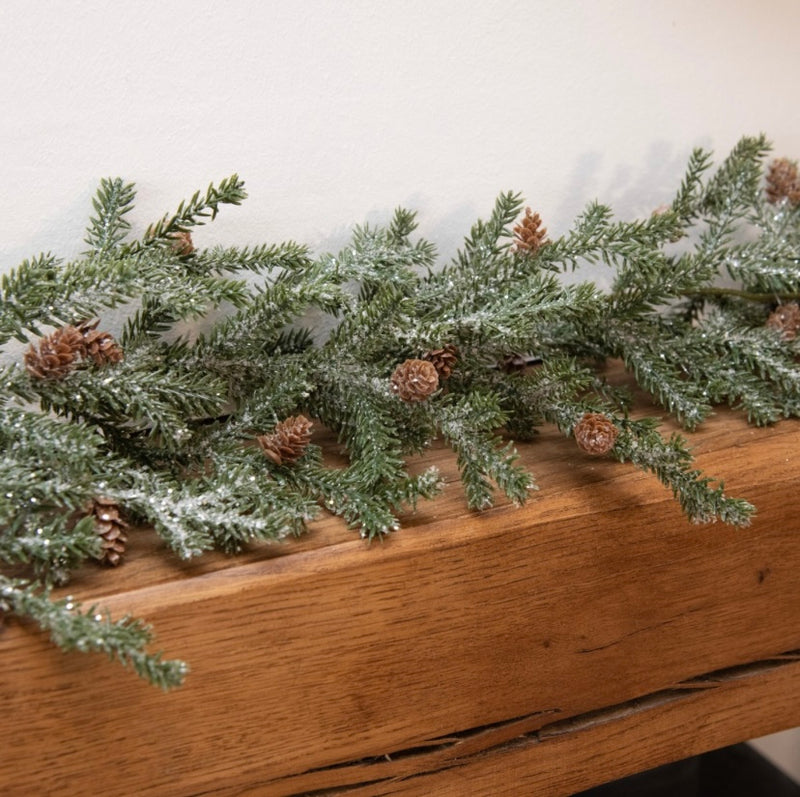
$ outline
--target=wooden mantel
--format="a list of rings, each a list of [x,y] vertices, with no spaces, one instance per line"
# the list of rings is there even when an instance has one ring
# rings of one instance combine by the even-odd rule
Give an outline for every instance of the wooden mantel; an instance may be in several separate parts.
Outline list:
[[[691,437],[701,468],[725,478],[728,492],[755,502],[759,515],[749,529],[690,525],[656,479],[610,460],[588,458],[552,429],[521,449],[541,488],[521,510],[504,504],[479,515],[466,509],[451,454],[435,448],[424,462],[438,464],[450,482],[442,498],[425,504],[384,542],[368,545],[334,518],[321,519],[302,540],[256,549],[236,559],[213,555],[187,565],[168,555],[151,531],[132,533],[128,561],[116,571],[90,567],[69,586],[76,598],[147,618],[167,656],[185,658],[192,668],[185,687],[165,695],[101,657],[63,654],[39,634],[9,619],[0,635],[3,665],[0,698],[4,726],[0,794],[11,795],[281,795],[329,792],[351,795],[566,795],[632,772],[800,724],[800,511],[797,506],[800,423],[788,421],[767,429],[750,428],[741,417],[722,411]]]

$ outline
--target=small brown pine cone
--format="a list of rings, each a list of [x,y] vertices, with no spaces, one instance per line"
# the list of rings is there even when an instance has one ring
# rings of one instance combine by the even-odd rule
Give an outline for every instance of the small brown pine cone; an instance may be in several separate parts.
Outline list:
[[[785,158],[780,158],[772,161],[766,178],[766,193],[768,201],[776,204],[785,198],[793,206],[800,204],[800,178],[797,163]]]
[[[787,341],[795,339],[800,328],[800,307],[797,302],[790,302],[788,303],[779,305],[769,316],[766,322],[766,326],[774,329],[780,332],[783,340]]]
[[[266,457],[278,465],[291,464],[299,459],[303,454],[311,439],[312,422],[302,415],[289,417],[277,424],[272,433],[258,436],[256,440]]]
[[[85,349],[84,356],[91,359],[98,366],[121,362],[124,358],[123,352],[110,333],[97,331],[99,319],[92,322],[87,321],[79,324],[77,328],[84,337]]]
[[[128,524],[120,516],[120,510],[116,502],[107,498],[99,497],[94,499],[91,513],[95,519],[95,530],[101,538],[101,552],[97,559],[105,564],[116,567],[121,563],[126,548]]]
[[[458,351],[457,347],[451,344],[446,344],[442,347],[428,352],[424,355],[423,359],[432,363],[440,379],[445,380],[449,378],[458,361]]]
[[[179,257],[186,257],[194,252],[195,248],[192,239],[191,232],[184,230],[179,230],[168,234],[170,241],[170,247],[173,253]]]
[[[38,379],[63,379],[76,366],[76,361],[83,357],[85,353],[85,344],[84,337],[78,328],[71,325],[67,325],[42,338],[37,348],[32,343],[24,355],[24,363],[30,375]]]
[[[548,243],[546,239],[547,229],[541,226],[542,221],[538,213],[533,213],[530,208],[526,208],[525,215],[521,222],[513,228],[514,236],[514,249],[516,252],[530,255],[535,255],[542,247]]]
[[[573,433],[578,447],[586,453],[593,455],[600,455],[608,453],[613,447],[619,434],[618,429],[608,417],[600,413],[585,413],[575,426]]]
[[[408,359],[396,367],[390,379],[391,389],[405,402],[419,402],[424,400],[434,393],[439,387],[439,376],[433,363],[427,360],[417,359]]]

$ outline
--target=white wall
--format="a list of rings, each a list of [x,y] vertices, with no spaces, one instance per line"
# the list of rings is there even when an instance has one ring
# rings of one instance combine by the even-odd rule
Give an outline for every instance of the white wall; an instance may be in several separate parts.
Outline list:
[[[337,246],[352,223],[384,219],[398,203],[419,209],[423,231],[449,256],[476,216],[487,213],[499,190],[522,190],[557,235],[589,199],[609,200],[625,217],[648,212],[670,196],[693,145],[711,146],[722,155],[743,133],[767,132],[781,154],[800,156],[796,86],[800,5],[793,0],[691,0],[499,1],[445,2],[438,0],[307,2],[148,0],[127,3],[96,0],[0,2],[0,270],[44,249],[68,256],[79,252],[90,200],[100,176],[120,176],[139,185],[138,220],[143,228],[196,189],[237,170],[246,180],[251,197],[243,208],[227,211],[199,243],[299,239],[323,250]]]
[[[566,230],[575,214],[592,198],[613,203],[623,217],[642,215],[671,197],[692,146],[704,145],[724,154],[743,133],[767,132],[780,154],[800,158],[800,117],[796,84],[800,68],[800,4],[794,0],[585,0],[476,0],[470,3],[435,0],[308,2],[145,0],[127,3],[100,0],[0,2],[0,271],[44,249],[69,257],[79,252],[90,200],[100,176],[121,176],[138,184],[137,227],[139,231],[194,191],[237,170],[246,180],[251,197],[242,208],[226,210],[212,228],[195,236],[197,244],[258,242],[296,238],[320,249],[336,249],[353,223],[385,220],[398,203],[420,210],[421,231],[438,242],[444,255],[450,255],[476,216],[487,213],[499,190],[522,190],[555,236]],[[794,737],[786,761],[797,764],[800,746]]]

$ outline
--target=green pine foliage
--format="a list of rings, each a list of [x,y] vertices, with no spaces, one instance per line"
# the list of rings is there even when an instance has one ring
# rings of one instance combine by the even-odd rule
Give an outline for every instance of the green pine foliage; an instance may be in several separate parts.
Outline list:
[[[167,690],[182,684],[188,669],[186,664],[177,660],[164,660],[160,653],[146,653],[146,647],[152,640],[152,633],[149,627],[140,621],[127,616],[115,621],[95,606],[85,609],[71,598],[52,599],[49,588],[42,588],[23,579],[14,579],[0,575],[0,610],[31,618],[41,629],[48,632],[53,642],[66,651],[100,652],[128,667],[154,685]]]
[[[118,179],[101,180],[85,236],[86,252],[68,263],[48,254],[29,259],[0,278],[0,346],[16,339],[32,346],[23,357],[9,348],[0,369],[0,559],[0,611],[30,617],[64,649],[104,652],[165,689],[181,683],[187,666],[147,652],[151,631],[131,617],[114,622],[101,610],[81,608],[52,592],[77,569],[103,556],[92,500],[113,501],[129,522],[152,525],[175,557],[187,559],[214,548],[230,552],[300,534],[321,511],[333,512],[369,540],[393,531],[419,500],[435,498],[443,483],[434,467],[412,476],[405,463],[439,438],[454,451],[468,508],[489,508],[499,492],[518,505],[536,488],[534,475],[520,464],[516,443],[534,443],[538,426],[553,424],[569,439],[586,413],[603,415],[617,433],[608,455],[652,474],[672,492],[690,521],[747,525],[754,508],[696,469],[684,437],[659,433],[657,419],[631,419],[628,394],[605,383],[597,364],[619,359],[657,403],[691,431],[727,402],[757,425],[800,414],[800,370],[797,366],[800,282],[800,181],[765,192],[766,139],[745,137],[715,170],[709,152],[695,150],[672,203],[645,219],[616,220],[610,207],[592,202],[567,233],[551,241],[520,223],[522,196],[501,193],[487,219],[475,223],[451,263],[439,264],[433,244],[415,236],[415,213],[399,208],[386,226],[359,226],[340,253],[315,256],[298,242],[196,249],[189,233],[247,196],[237,175],[192,196],[134,240],[130,237],[135,187]],[[261,445],[285,419],[302,414],[337,434],[347,465],[330,466],[314,440],[269,457]],[[411,359],[438,370],[439,382],[422,394],[406,394],[395,381],[395,368]],[[614,272],[610,290],[560,274],[603,263]],[[104,330],[103,319],[113,307],[123,316],[116,340]],[[309,328],[311,317],[328,319],[325,333]],[[776,307],[790,321],[774,322]]]

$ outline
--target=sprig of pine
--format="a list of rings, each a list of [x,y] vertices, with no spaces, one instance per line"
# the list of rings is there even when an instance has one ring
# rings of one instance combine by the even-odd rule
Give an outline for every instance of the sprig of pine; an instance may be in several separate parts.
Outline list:
[[[31,618],[42,630],[49,632],[51,640],[64,650],[84,653],[99,652],[131,669],[152,684],[166,690],[182,685],[189,669],[185,662],[178,660],[164,660],[162,653],[148,654],[145,648],[153,640],[151,629],[141,621],[127,616],[113,622],[109,615],[94,606],[85,609],[69,597],[53,600],[49,590],[40,590],[37,586],[22,579],[11,579],[0,575],[0,610]]]

